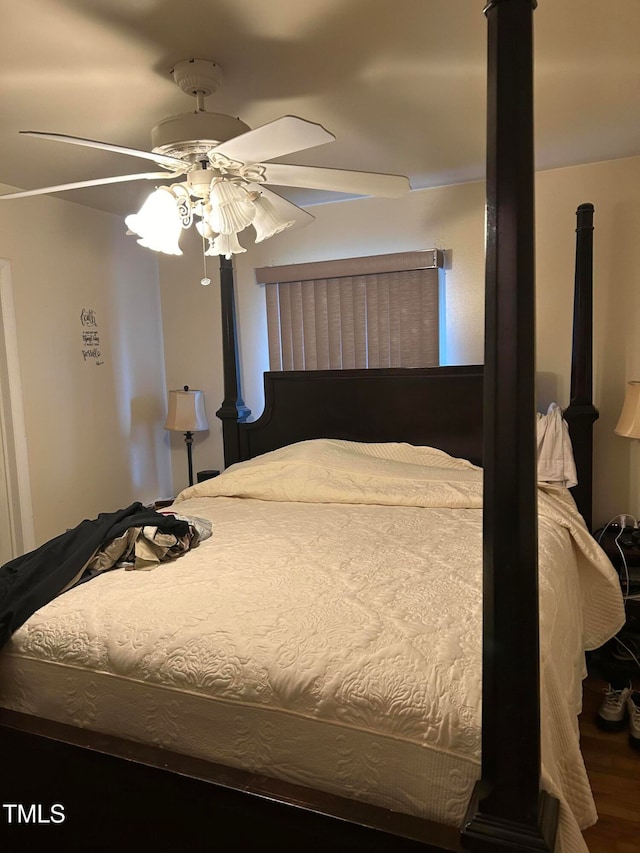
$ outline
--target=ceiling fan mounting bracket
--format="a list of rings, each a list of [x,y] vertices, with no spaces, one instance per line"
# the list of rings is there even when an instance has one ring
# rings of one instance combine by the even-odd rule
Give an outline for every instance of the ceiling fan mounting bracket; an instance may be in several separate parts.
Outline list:
[[[215,93],[219,87],[222,73],[220,66],[208,60],[196,59],[189,59],[177,63],[171,71],[174,81],[184,93],[196,97],[200,95],[207,97]]]

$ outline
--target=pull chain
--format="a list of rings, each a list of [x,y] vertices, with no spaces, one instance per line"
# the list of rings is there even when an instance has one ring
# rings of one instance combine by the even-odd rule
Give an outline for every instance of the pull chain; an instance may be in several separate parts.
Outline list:
[[[201,280],[201,284],[204,286],[210,285],[211,281],[207,274],[207,266],[206,249],[205,238],[203,234],[202,238],[203,258],[204,277]]]

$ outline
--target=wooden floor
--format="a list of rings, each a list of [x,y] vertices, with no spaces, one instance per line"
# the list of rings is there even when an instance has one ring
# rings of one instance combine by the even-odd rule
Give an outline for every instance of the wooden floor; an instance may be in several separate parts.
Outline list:
[[[599,816],[598,823],[583,834],[591,853],[640,853],[640,751],[632,749],[628,742],[628,729],[618,733],[604,733],[595,726],[594,718],[603,697],[602,691],[606,684],[602,679],[591,676],[584,683],[584,709],[580,719],[580,725],[582,749]],[[640,681],[634,680],[634,688],[640,690]]]

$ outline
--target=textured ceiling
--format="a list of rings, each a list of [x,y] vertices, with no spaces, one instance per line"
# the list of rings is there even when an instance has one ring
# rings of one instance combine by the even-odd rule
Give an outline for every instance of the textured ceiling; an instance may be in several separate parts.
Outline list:
[[[121,155],[18,136],[18,130],[37,130],[70,134],[149,150],[151,127],[166,116],[191,110],[195,102],[174,85],[169,71],[178,60],[196,57],[215,61],[223,70],[220,91],[206,101],[208,110],[238,116],[253,128],[289,113],[320,123],[337,136],[336,142],[281,159],[287,162],[406,174],[414,189],[483,178],[485,141],[486,21],[479,0],[123,0],[0,0],[0,181],[20,189],[156,169],[151,163]],[[540,0],[534,15],[535,38],[536,168],[545,169],[640,154],[640,0]],[[150,189],[148,182],[64,192],[66,199],[117,213],[129,212]],[[334,193],[283,191],[285,196],[304,204],[338,198]]]

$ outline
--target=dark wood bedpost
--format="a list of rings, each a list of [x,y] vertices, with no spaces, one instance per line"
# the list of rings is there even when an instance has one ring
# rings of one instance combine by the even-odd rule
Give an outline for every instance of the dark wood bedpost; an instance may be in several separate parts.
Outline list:
[[[233,267],[232,260],[220,255],[220,276],[222,331],[224,390],[224,398],[221,407],[215,414],[222,420],[224,455],[224,464],[228,466],[240,460],[238,424],[245,421],[251,412],[244,404],[241,397],[238,370],[239,359],[237,346]]]
[[[592,402],[593,373],[592,366],[593,339],[592,330],[593,298],[593,222],[594,206],[588,202],[579,206],[577,210],[575,279],[570,404],[564,412],[564,417],[568,424],[571,437],[578,476],[578,484],[572,490],[575,501],[589,529],[592,530],[592,474],[593,424],[600,414]]]
[[[540,790],[540,721],[537,532],[537,477],[535,368],[534,173],[533,138],[533,13],[537,0],[492,0],[485,9],[488,22],[487,206],[484,399],[483,638],[482,769],[462,830],[463,845],[474,851],[500,850],[549,851],[554,849],[559,803]]]

